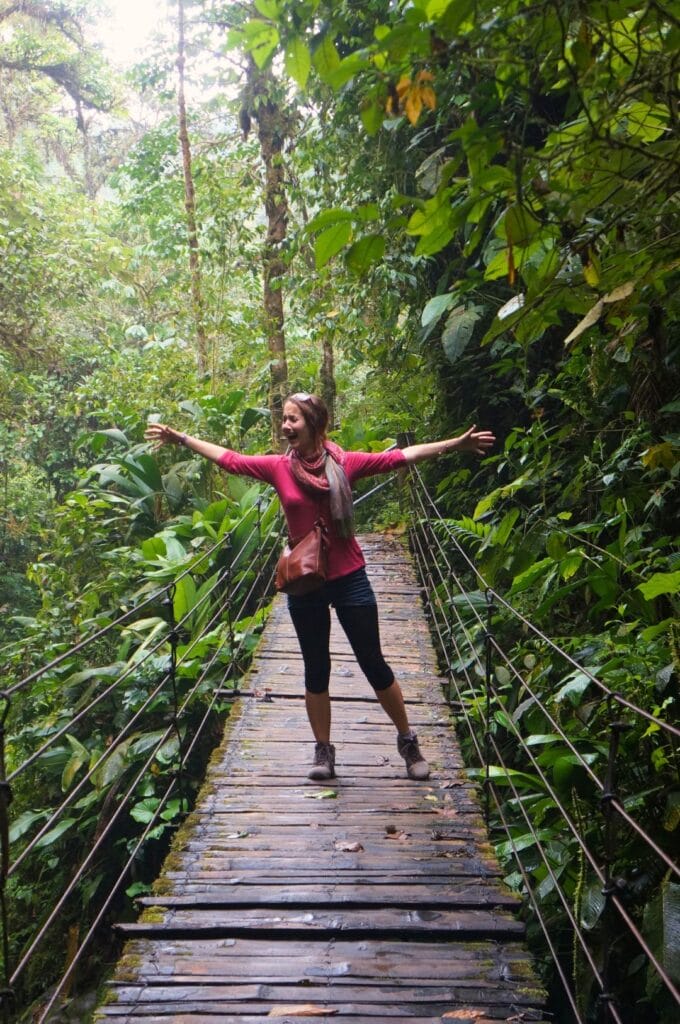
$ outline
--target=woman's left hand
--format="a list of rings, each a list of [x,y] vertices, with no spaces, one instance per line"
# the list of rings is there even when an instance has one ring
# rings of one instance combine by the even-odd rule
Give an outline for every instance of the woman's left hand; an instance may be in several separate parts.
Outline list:
[[[496,438],[492,432],[487,430],[478,431],[475,424],[456,439],[456,447],[458,451],[464,451],[471,452],[478,455],[485,455],[495,442]]]

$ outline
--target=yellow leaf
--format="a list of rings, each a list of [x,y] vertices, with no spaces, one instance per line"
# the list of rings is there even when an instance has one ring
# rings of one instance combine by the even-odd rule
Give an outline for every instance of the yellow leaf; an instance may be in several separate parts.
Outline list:
[[[423,104],[431,110],[434,110],[436,106],[436,96],[434,90],[428,86],[420,87],[420,94]]]
[[[595,287],[599,282],[599,275],[595,266],[590,262],[584,266],[583,273],[585,280],[591,287]]]
[[[646,467],[655,468],[662,466],[667,469],[672,469],[678,460],[679,456],[674,453],[672,446],[668,441],[648,448],[642,455],[641,460]]]
[[[514,287],[516,280],[516,269],[514,261],[514,251],[511,239],[508,236],[508,283],[510,287]]]
[[[281,1005],[272,1007],[267,1016],[274,1017],[295,1017],[318,1016],[330,1016],[335,1015],[339,1012],[338,1009],[318,1006],[314,1004],[300,1004],[287,1006]]]
[[[635,288],[635,281],[629,281],[603,296],[603,301],[608,304],[620,301],[630,296],[633,292]]]
[[[404,95],[409,89],[411,85],[411,79],[405,76],[402,76],[397,85],[396,88],[397,93],[400,99],[403,99]]]
[[[430,71],[426,70],[421,70],[417,76],[417,80],[419,83],[421,82],[430,81],[428,82],[434,81],[434,75]]]
[[[404,106],[405,112],[410,122],[414,127],[417,123],[422,109],[422,102],[420,90],[410,90],[407,95]]]
[[[599,300],[588,312],[567,337],[564,342],[565,346],[569,345],[573,341],[577,339],[582,333],[598,321],[602,313],[604,306],[603,300]]]

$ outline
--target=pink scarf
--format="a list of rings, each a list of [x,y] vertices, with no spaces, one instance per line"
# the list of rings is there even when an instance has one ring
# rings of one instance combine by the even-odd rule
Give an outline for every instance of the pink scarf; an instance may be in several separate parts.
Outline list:
[[[324,492],[329,493],[331,517],[338,536],[346,538],[354,537],[353,502],[349,482],[342,464],[344,452],[336,443],[326,440],[320,454],[308,459],[301,456],[295,451],[290,452],[291,470],[297,481],[306,489],[314,493]]]

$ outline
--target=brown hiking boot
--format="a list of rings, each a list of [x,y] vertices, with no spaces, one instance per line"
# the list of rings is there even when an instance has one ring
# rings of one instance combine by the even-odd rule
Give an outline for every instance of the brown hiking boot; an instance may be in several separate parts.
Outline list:
[[[335,746],[329,743],[317,742],[315,746],[315,752],[313,766],[309,771],[307,777],[312,780],[321,781],[327,780],[335,777]]]
[[[409,736],[403,736],[398,733],[397,742],[398,753],[404,758],[408,777],[417,781],[423,781],[429,778],[430,770],[429,765],[422,755],[419,746],[416,734],[412,730]]]

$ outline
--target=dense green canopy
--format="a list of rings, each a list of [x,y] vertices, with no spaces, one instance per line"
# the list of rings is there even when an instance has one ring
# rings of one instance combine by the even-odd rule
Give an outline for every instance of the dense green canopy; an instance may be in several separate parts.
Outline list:
[[[609,685],[652,713],[672,720],[680,671],[678,526],[680,326],[678,71],[680,24],[671,3],[492,0],[254,0],[252,5],[186,0],[174,6],[143,62],[120,78],[91,39],[91,5],[68,1],[0,4],[0,551],[0,657],[12,682],[130,606],[160,580],[173,580],[211,540],[251,526],[262,505],[256,493],[179,451],[150,452],[142,437],[149,416],[240,450],[268,450],[277,444],[281,397],[298,389],[322,391],[332,409],[337,439],[347,447],[385,447],[403,429],[424,440],[453,435],[473,423],[494,429],[499,445],[483,463],[448,461],[428,467],[428,481],[443,514],[491,584]],[[122,638],[101,644],[92,663],[75,657],[12,708],[10,757],[16,765],[78,705],[83,690],[138,659],[162,628],[143,617]],[[29,917],[52,893],[116,801],[119,781],[141,764],[156,722],[118,751],[115,769],[99,774],[69,820],[40,841],[51,858],[37,882],[17,879],[12,896]],[[16,794],[18,842],[71,787],[108,740],[104,718],[70,733]],[[677,752],[652,728],[631,735],[643,815],[663,846],[678,828]],[[530,797],[574,909],[597,934],[599,898],[539,789]],[[556,712],[580,751],[602,768],[606,722],[582,679],[563,679]],[[584,820],[590,814],[580,772],[563,747],[542,754],[560,793]],[[650,870],[636,892],[635,911],[662,958],[679,952],[663,949],[659,875]],[[556,661],[521,635],[508,637],[535,685],[551,699]],[[631,999],[671,1024],[663,999],[640,966],[630,974]],[[220,566],[209,564],[176,589],[176,614],[190,612]],[[560,914],[552,884],[527,841],[523,855],[550,915]],[[551,729],[518,704],[513,679],[499,668],[509,714],[526,715],[538,747]],[[164,829],[182,810],[178,801],[148,845],[141,887],[153,874]],[[154,778],[138,791],[131,819],[142,822],[158,795]],[[108,866],[83,886],[74,921],[103,886]],[[136,708],[151,680],[139,672],[126,692],[127,707]],[[622,854],[621,870],[647,870],[633,842]],[[513,884],[522,889],[507,843],[499,848]],[[44,981],[39,964],[25,985],[28,1000]],[[388,500],[376,516],[394,523],[403,513]],[[184,73],[184,105],[176,97],[178,56]],[[129,829],[117,838],[121,859],[130,841]],[[584,981],[579,995],[584,1007],[593,996]],[[160,776],[177,751],[167,749]],[[218,644],[218,628],[201,651]]]

